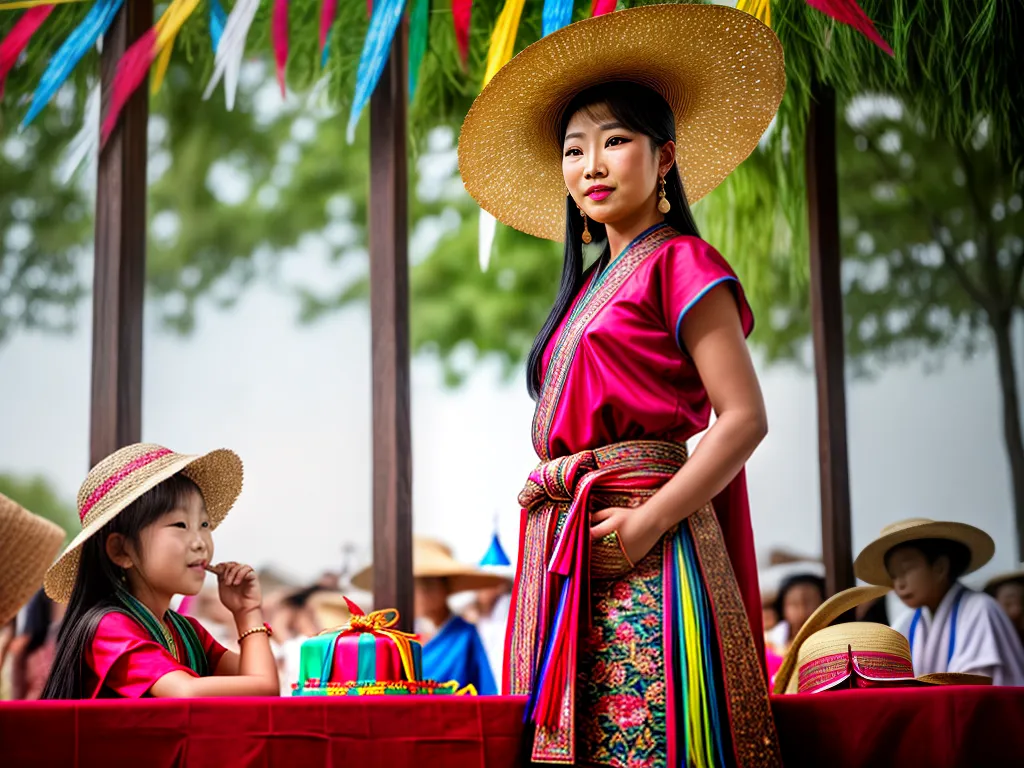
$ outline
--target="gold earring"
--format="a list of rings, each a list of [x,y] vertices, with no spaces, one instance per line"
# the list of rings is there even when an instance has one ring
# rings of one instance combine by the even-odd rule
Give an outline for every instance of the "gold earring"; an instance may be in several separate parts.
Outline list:
[[[581,240],[585,244],[590,244],[592,241],[592,236],[588,228],[588,219],[586,215],[578,205],[578,207],[581,215],[583,219],[584,227]]]
[[[658,196],[659,200],[657,207],[659,212],[663,214],[669,213],[671,209],[671,203],[667,200],[666,193],[666,185],[665,178],[661,176],[660,183],[660,187]]]

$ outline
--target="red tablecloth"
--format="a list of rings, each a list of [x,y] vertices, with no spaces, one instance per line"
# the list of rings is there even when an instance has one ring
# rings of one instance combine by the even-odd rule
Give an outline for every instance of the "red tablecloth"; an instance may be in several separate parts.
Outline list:
[[[148,767],[191,766],[334,766],[414,768],[503,768],[519,765],[523,704],[522,698],[417,698],[396,696],[290,700],[247,699],[16,703],[0,703],[0,766]],[[786,766],[926,766],[930,768],[1024,765],[1024,689],[947,688],[894,691],[861,691],[775,698],[773,704]]]

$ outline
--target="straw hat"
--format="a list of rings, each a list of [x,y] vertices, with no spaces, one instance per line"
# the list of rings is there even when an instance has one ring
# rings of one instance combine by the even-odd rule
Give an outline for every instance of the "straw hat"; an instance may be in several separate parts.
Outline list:
[[[1009,582],[1018,581],[1024,582],[1024,564],[1021,568],[1011,571],[1002,573],[995,576],[988,580],[984,586],[984,591],[989,595],[994,597],[996,592],[1000,586]]]
[[[914,678],[912,668],[909,644],[901,634],[883,625],[870,622],[849,622],[831,627],[832,622],[859,605],[884,596],[890,591],[890,587],[874,586],[858,586],[840,592],[827,599],[809,618],[795,637],[778,670],[773,685],[773,694],[792,694],[804,689],[797,674],[798,668],[806,680],[809,674],[804,672],[805,665],[814,661],[843,654],[851,647],[855,651],[869,651],[890,654],[890,671],[893,663],[898,666],[902,654],[910,668],[910,679],[927,684],[985,684],[991,680],[980,676],[951,673],[930,674]],[[872,666],[865,663],[857,673],[870,679]]]
[[[991,685],[991,678],[974,674],[944,673],[916,677],[914,673],[909,642],[902,634],[884,625],[870,622],[852,622],[828,627],[813,634],[801,645],[798,658],[798,693],[818,692],[837,687],[854,675],[864,680],[883,685],[918,684],[941,685]]]
[[[46,574],[45,585],[47,595],[59,602],[67,602],[70,598],[77,575],[81,546],[123,510],[149,490],[180,472],[194,482],[201,491],[212,529],[217,527],[227,514],[241,490],[243,475],[242,463],[237,454],[225,448],[202,455],[178,454],[156,444],[135,444],[120,449],[101,461],[89,472],[78,493],[78,508],[82,530]]]
[[[447,579],[451,593],[489,588],[502,584],[505,580],[503,576],[484,572],[476,567],[458,562],[453,556],[452,551],[448,546],[437,540],[421,537],[414,537],[413,548],[413,578],[422,578],[437,577]],[[368,566],[352,577],[351,583],[357,588],[372,592],[373,588],[372,566]]]
[[[885,557],[891,549],[901,544],[924,539],[944,539],[964,544],[970,550],[970,561],[964,573],[970,573],[982,567],[993,557],[995,545],[991,537],[979,528],[963,523],[934,521],[926,518],[913,518],[894,523],[883,528],[879,537],[864,548],[855,561],[854,568],[856,577],[871,584],[891,586],[892,580],[886,568]]]
[[[58,552],[65,537],[65,531],[57,525],[28,511],[7,496],[0,494],[0,627],[4,626],[40,587],[46,570]]]
[[[538,237],[559,241],[564,238],[566,188],[561,171],[560,121],[564,109],[576,94],[593,85],[614,81],[636,82],[664,96],[676,118],[677,162],[689,202],[695,202],[716,187],[752,152],[775,115],[786,87],[783,51],[776,35],[754,16],[730,7],[670,4],[633,8],[579,21],[550,34],[523,50],[496,74],[477,97],[464,122],[458,144],[459,169],[466,189],[482,207],[506,225]]]

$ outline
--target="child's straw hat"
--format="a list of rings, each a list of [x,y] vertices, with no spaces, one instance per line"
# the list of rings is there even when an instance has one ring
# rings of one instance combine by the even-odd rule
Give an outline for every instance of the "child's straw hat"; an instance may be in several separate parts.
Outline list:
[[[46,593],[53,599],[63,603],[69,600],[76,580],[81,548],[84,542],[98,532],[117,515],[145,493],[180,472],[199,486],[212,528],[216,528],[230,510],[242,488],[243,471],[241,459],[231,450],[221,449],[202,455],[178,454],[156,444],[135,444],[120,449],[98,463],[88,474],[79,491],[77,501],[82,530],[48,571],[45,580]]]
[[[30,512],[5,495],[0,494],[0,627],[5,625],[40,587],[47,568],[52,562],[65,538],[64,530],[52,522]]]

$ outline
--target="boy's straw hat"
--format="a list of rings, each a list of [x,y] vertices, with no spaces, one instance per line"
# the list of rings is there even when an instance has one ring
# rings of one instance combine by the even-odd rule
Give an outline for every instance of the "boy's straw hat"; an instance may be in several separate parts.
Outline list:
[[[1024,582],[1024,563],[1022,567],[1015,570],[998,574],[987,581],[984,587],[985,592],[994,597],[996,592],[1001,585],[1013,581],[1020,581]]]
[[[562,138],[559,134],[562,113],[573,97],[590,86],[614,81],[638,83],[662,95],[676,116],[676,160],[689,202],[695,202],[716,187],[753,151],[775,115],[786,87],[782,45],[773,31],[749,13],[720,5],[661,4],[629,9],[579,21],[550,34],[524,49],[494,75],[474,102],[462,126],[458,144],[459,170],[467,191],[487,211],[504,224],[538,237],[561,241],[565,234],[566,189],[561,170]]]
[[[156,444],[135,444],[120,449],[101,461],[89,472],[78,493],[78,509],[82,530],[46,574],[45,585],[47,595],[59,602],[68,602],[77,577],[81,546],[122,511],[148,491],[180,472],[194,482],[200,489],[212,529],[222,521],[234,503],[242,488],[243,470],[241,459],[232,451],[223,448],[203,455],[178,454]]]
[[[961,543],[967,547],[970,553],[970,560],[964,574],[976,571],[991,559],[995,550],[995,544],[991,537],[980,529],[964,523],[936,521],[925,518],[913,518],[891,524],[882,529],[880,536],[865,547],[855,560],[854,569],[857,577],[867,583],[883,586],[891,586],[892,580],[886,568],[885,558],[888,552],[896,546],[917,540],[932,539],[942,539]]]
[[[51,564],[65,538],[64,530],[54,523],[30,512],[5,495],[0,494],[0,629],[9,622],[42,584],[47,567]]]

